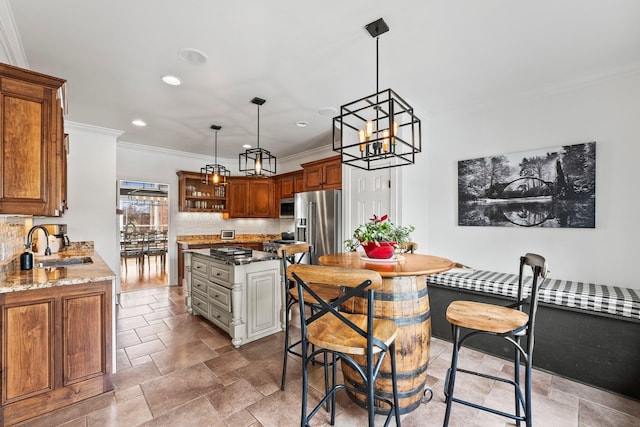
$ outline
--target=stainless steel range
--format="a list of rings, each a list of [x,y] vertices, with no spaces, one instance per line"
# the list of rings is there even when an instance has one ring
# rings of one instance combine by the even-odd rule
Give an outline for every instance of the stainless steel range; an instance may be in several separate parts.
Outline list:
[[[241,265],[259,261],[263,261],[267,260],[276,259],[277,257],[270,253],[269,254],[258,251],[252,251],[251,249],[232,246],[227,247],[213,248],[210,249],[210,256],[215,260],[231,265]]]
[[[273,253],[277,253],[279,247],[291,244],[298,243],[305,243],[303,242],[299,242],[294,239],[288,240],[279,239],[275,239],[267,242],[263,242],[263,251],[266,252]]]

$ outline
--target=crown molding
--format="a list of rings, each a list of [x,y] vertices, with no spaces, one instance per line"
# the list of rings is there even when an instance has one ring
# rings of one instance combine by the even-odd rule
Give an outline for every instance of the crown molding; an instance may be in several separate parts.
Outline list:
[[[111,136],[118,137],[124,133],[124,131],[108,128],[101,127],[97,126],[74,122],[65,120],[64,125],[66,129],[71,129],[82,130],[95,133],[99,133]]]

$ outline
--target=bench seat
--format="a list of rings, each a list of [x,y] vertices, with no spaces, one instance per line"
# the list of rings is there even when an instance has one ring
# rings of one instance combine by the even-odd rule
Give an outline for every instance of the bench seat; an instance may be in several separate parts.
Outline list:
[[[640,290],[612,286],[547,278],[541,287],[539,297],[539,302],[575,309],[593,312],[598,314],[623,317],[640,322]],[[518,275],[506,273],[461,268],[429,276],[426,283],[456,288],[464,289],[485,294],[489,294],[513,298],[517,296],[517,287]],[[525,281],[525,288],[530,279],[528,277]]]
[[[534,367],[577,381],[640,400],[640,388],[637,383],[640,372],[640,290],[547,278],[541,287],[536,326],[536,346],[533,359]],[[467,269],[456,269],[446,272],[427,276],[433,335],[451,342],[451,328],[446,319],[446,309],[451,302],[457,300],[467,300],[502,305],[507,305],[516,298],[518,276],[513,274]],[[513,357],[511,353],[497,347],[491,341],[479,337],[470,340],[469,345],[479,350],[505,358]]]

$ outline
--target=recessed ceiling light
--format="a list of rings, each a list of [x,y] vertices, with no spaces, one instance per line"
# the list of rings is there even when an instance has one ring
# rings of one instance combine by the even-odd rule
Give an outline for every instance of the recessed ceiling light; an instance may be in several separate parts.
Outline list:
[[[241,148],[243,148],[247,149],[253,147],[249,144],[245,144],[241,146],[243,147]]]
[[[176,86],[181,85],[181,80],[177,77],[170,75],[166,75],[162,77],[162,81],[167,84],[169,85]]]
[[[308,126],[309,122],[308,121],[300,120],[301,121],[297,121],[296,124],[299,127],[304,127]]]
[[[196,65],[200,65],[206,63],[209,57],[203,52],[197,49],[193,48],[185,48],[180,50],[178,54],[185,62]]]
[[[136,126],[141,127],[142,127],[146,126],[146,122],[140,119],[133,119],[131,123]]]
[[[338,111],[336,108],[332,107],[325,107],[321,109],[317,112],[321,115],[329,117],[334,117],[337,115]]]

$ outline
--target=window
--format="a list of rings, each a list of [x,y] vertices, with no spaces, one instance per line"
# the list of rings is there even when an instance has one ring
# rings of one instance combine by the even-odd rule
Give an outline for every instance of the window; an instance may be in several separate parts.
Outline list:
[[[168,230],[168,185],[163,184],[128,181],[122,180],[120,183],[120,189],[119,208],[124,212],[120,217],[120,229],[124,231],[127,226],[132,224],[136,231],[164,231]]]

